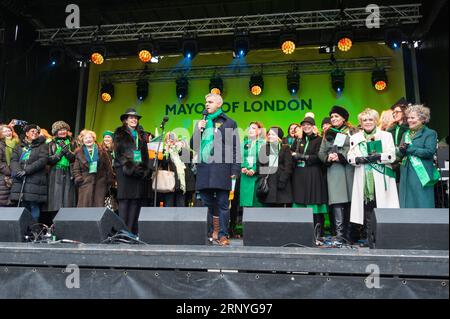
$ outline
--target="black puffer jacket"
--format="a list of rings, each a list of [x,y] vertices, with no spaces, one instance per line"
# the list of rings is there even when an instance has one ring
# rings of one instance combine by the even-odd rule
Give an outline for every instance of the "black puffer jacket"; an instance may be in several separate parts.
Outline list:
[[[47,180],[46,167],[48,159],[48,147],[45,143],[45,138],[41,136],[30,144],[24,141],[13,151],[11,158],[11,175],[13,176],[19,171],[24,170],[26,173],[22,200],[24,201],[37,202],[42,203],[47,201]],[[19,199],[23,182],[23,178],[18,178],[14,177],[10,197],[11,201],[18,201]],[[31,152],[28,160],[24,161],[19,161],[26,146],[31,148]]]

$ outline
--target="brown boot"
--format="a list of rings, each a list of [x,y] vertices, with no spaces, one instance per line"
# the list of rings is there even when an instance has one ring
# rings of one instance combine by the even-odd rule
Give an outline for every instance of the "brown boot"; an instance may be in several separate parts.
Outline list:
[[[219,217],[213,216],[213,231],[212,236],[213,240],[218,240],[218,235],[220,226],[219,225]]]
[[[228,238],[226,236],[222,236],[218,242],[220,246],[226,246],[230,245]]]

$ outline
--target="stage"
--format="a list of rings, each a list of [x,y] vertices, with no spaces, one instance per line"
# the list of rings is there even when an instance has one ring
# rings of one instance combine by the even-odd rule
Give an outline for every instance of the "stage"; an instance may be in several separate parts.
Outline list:
[[[120,299],[124,298],[233,299],[344,298],[381,298],[385,299],[408,298],[449,298],[449,251],[407,250],[372,250],[365,248],[306,248],[284,247],[244,247],[241,240],[233,240],[229,248],[212,245],[190,246],[104,244],[100,245],[74,244],[0,243],[0,298],[73,298],[78,299],[107,298]],[[66,267],[71,264],[79,267],[79,286],[73,267],[66,271]],[[380,273],[379,280],[376,272],[378,268]]]

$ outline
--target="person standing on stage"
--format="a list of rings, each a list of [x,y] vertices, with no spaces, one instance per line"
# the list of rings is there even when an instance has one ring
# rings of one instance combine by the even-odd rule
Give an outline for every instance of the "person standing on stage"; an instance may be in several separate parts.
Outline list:
[[[340,106],[334,106],[329,113],[332,126],[325,132],[318,155],[321,160],[327,167],[328,201],[329,201],[331,217],[333,220],[334,233],[336,233],[336,244],[339,245],[351,242],[350,207],[354,174],[354,168],[347,162],[347,156],[350,146],[350,136],[352,132],[350,125],[348,122],[349,114],[347,110]]]
[[[212,235],[212,219],[214,210],[217,206],[219,217],[219,232],[218,239],[219,245],[225,246],[229,245],[228,232],[230,214],[229,207],[229,193],[232,189],[232,185],[240,173],[240,145],[239,136],[236,122],[226,115],[222,109],[223,100],[221,96],[217,94],[207,94],[206,98],[204,119],[198,122],[194,130],[193,143],[194,149],[199,155],[197,167],[196,189],[199,193],[202,201],[208,208],[208,218],[209,234]]]
[[[104,207],[105,203],[105,198],[107,195],[114,178],[110,161],[107,152],[97,145],[95,132],[87,130],[82,130],[78,138],[81,146],[75,152],[76,157],[73,168],[73,172],[75,183],[78,188],[78,200],[77,207]]]
[[[0,125],[0,207],[9,206],[10,202],[9,198],[12,184],[10,164],[11,162],[11,156],[13,151],[20,142],[20,141],[17,135],[14,131],[12,126],[6,125]]]
[[[426,126],[430,119],[430,109],[422,105],[412,105],[407,108],[405,112],[409,128],[404,134],[399,149],[399,154],[402,159],[400,170],[400,208],[435,208],[434,184],[439,180],[440,176],[433,163],[433,158],[437,150],[437,133]]]
[[[350,222],[364,226],[361,239],[366,240],[368,245],[370,224],[374,213],[374,208],[399,208],[399,203],[394,171],[392,169],[390,164],[394,162],[396,157],[395,145],[391,134],[376,127],[379,117],[378,111],[367,109],[358,115],[359,122],[363,130],[351,136],[350,141],[350,149],[348,153],[348,162],[355,167],[352,195],[351,211]]]
[[[75,207],[76,205],[75,187],[72,172],[72,165],[75,160],[75,150],[77,147],[76,141],[69,136],[70,126],[63,121],[57,121],[52,126],[52,134],[54,137],[52,141],[48,143],[49,151],[49,157],[48,164],[50,165],[50,169],[48,181],[48,203],[47,210],[50,212],[55,212],[64,207]]]
[[[299,127],[299,124],[293,123],[289,125],[288,130],[288,136],[283,140],[283,144],[287,144],[287,145],[291,146],[296,138],[295,135],[296,131]]]
[[[117,198],[119,202],[119,215],[124,221],[131,233],[138,235],[138,220],[141,207],[147,191],[147,177],[149,173],[149,159],[145,133],[139,126],[139,121],[142,117],[132,108],[131,108],[119,117],[123,125],[116,129],[114,135],[114,145],[115,155],[114,166],[116,174],[117,184]]]

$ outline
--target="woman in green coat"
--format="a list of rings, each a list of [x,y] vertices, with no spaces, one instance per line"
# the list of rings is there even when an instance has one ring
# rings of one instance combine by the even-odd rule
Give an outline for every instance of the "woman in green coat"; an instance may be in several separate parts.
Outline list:
[[[433,158],[437,148],[437,133],[426,126],[430,119],[430,109],[421,105],[412,105],[405,111],[409,128],[404,135],[399,150],[399,154],[402,159],[400,170],[400,208],[435,208],[434,191],[434,184],[439,180],[439,174],[433,163]]]
[[[258,199],[256,195],[256,185],[258,178],[256,173],[257,171],[257,160],[260,149],[265,143],[263,136],[263,125],[258,122],[251,122],[248,129],[248,136],[244,138],[243,148],[242,153],[243,155],[241,169],[240,192],[240,207],[262,207],[263,205]]]

